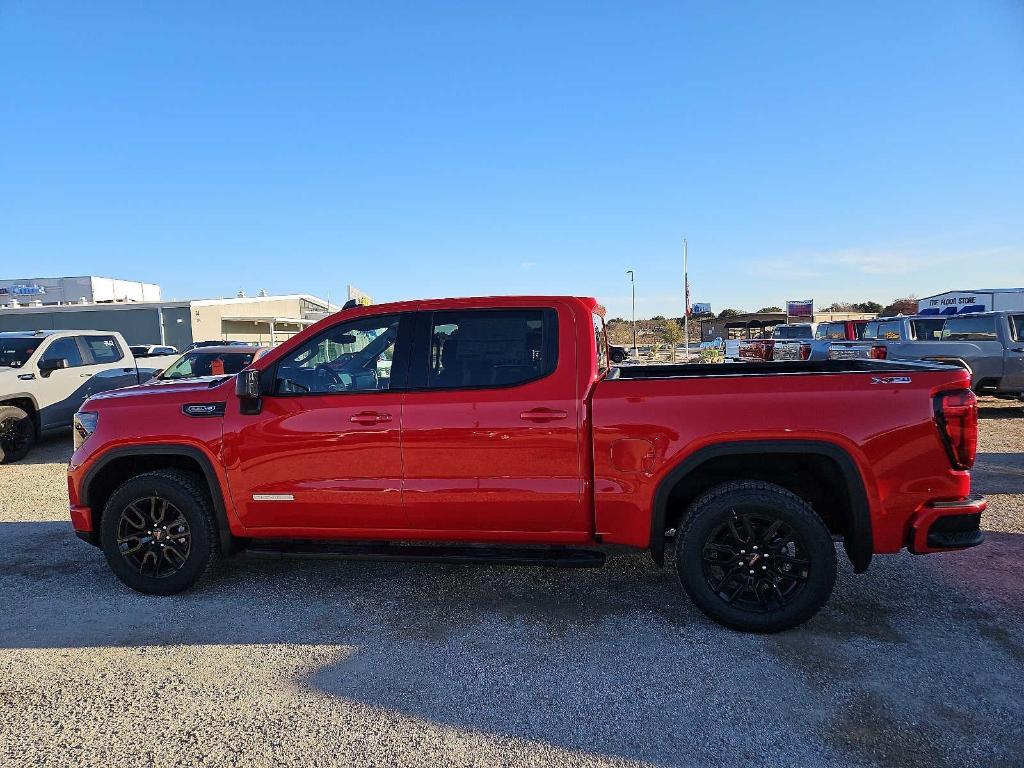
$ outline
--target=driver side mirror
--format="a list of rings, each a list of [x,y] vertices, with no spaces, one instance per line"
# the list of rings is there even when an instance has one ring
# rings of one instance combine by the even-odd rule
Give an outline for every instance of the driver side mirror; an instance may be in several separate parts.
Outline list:
[[[59,358],[42,359],[38,365],[40,373],[43,377],[47,377],[55,370],[65,369],[69,367],[67,359]]]
[[[257,370],[242,370],[236,377],[236,381],[235,394],[240,398],[245,398],[258,399],[261,395],[261,387],[260,372]]]

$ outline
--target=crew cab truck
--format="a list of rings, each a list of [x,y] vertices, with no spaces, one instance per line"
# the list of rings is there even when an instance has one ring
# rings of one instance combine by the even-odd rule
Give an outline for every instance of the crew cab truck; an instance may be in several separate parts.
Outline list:
[[[105,331],[74,330],[66,331],[0,332],[0,463],[9,463],[26,457],[38,436],[71,427],[73,415],[88,397],[102,391],[137,384],[151,377],[156,369],[145,368],[141,372],[129,347],[119,333]]]
[[[860,358],[879,359],[912,359],[910,351],[917,342],[940,340],[944,317],[930,316],[906,316],[884,317],[867,322],[861,335],[855,340],[835,341],[830,344],[827,355],[827,359],[856,359]]]
[[[841,539],[856,571],[865,571],[873,555],[909,549],[920,554],[976,546],[984,500],[970,495],[969,471],[976,452],[977,410],[966,371],[951,366],[873,361],[609,367],[602,308],[590,298],[528,296],[417,301],[352,308],[323,319],[253,363],[235,377],[123,389],[89,398],[76,418],[76,448],[68,469],[70,516],[78,536],[100,547],[115,575],[133,589],[152,594],[174,594],[192,586],[222,557],[243,550],[253,555],[595,566],[621,548],[648,550],[660,566],[670,545],[680,583],[703,612],[725,625],[743,630],[778,631],[806,621],[827,601],[837,576],[835,538]]]
[[[888,346],[888,358],[900,360],[920,360],[945,362],[966,368],[971,373],[972,387],[976,393],[1008,399],[1018,399],[1024,396],[1024,311],[966,313],[945,317],[938,340]]]

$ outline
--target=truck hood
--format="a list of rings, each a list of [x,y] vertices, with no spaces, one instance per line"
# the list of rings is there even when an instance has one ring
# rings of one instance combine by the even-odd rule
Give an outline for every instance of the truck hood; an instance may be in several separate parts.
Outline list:
[[[178,380],[155,380],[142,384],[109,391],[95,395],[89,400],[94,401],[123,398],[152,396],[158,394],[175,395],[173,394],[207,393],[234,377],[230,376],[215,376]]]

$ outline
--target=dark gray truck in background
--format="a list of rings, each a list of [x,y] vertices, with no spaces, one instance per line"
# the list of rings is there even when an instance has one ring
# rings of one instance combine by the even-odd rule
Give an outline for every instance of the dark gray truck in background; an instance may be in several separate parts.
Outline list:
[[[994,312],[966,313],[946,318],[938,341],[919,341],[900,349],[898,354],[889,354],[890,359],[946,362],[968,368],[972,374],[972,387],[976,393],[1016,399],[1024,397],[1024,311],[1010,312]]]

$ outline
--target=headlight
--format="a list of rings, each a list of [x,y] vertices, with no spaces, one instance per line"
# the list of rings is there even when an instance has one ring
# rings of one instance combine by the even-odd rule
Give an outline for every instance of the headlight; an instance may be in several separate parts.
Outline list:
[[[73,420],[73,438],[75,451],[76,451],[95,430],[98,422],[98,413],[94,412],[80,412],[75,413]]]

